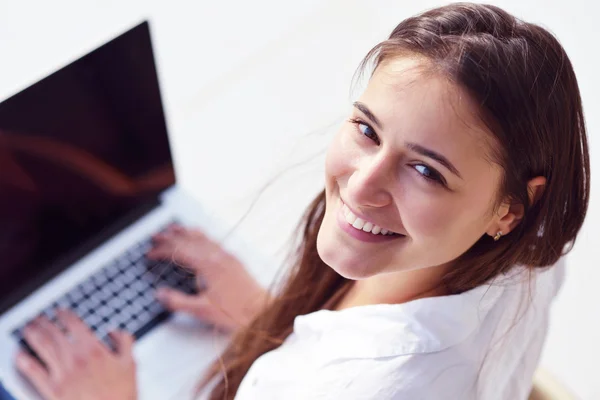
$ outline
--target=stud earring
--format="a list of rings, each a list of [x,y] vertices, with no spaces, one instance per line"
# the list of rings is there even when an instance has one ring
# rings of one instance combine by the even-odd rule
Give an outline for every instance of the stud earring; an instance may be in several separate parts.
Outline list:
[[[493,241],[498,241],[502,236],[503,235],[502,231],[498,231],[496,235],[495,235],[493,239],[495,240]]]

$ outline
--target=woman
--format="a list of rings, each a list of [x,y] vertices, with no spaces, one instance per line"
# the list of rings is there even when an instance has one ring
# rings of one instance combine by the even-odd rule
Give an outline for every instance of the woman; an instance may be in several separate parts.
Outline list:
[[[326,188],[310,205],[301,224],[293,268],[279,291],[271,297],[253,280],[238,261],[200,233],[175,226],[157,237],[149,258],[172,258],[191,268],[207,282],[208,289],[196,298],[165,290],[158,295],[171,309],[187,311],[224,329],[238,328],[230,344],[203,379],[212,399],[526,399],[545,336],[549,304],[560,286],[561,270],[553,266],[572,245],[585,217],[589,193],[588,149],[580,96],[572,66],[559,42],[544,29],[518,20],[495,6],[456,4],[432,10],[399,23],[388,39],[374,47],[360,67],[374,66],[369,83],[329,148],[326,163]],[[17,366],[48,399],[135,398],[134,365],[131,354],[132,339],[116,332],[117,353],[104,349],[79,321],[66,311],[61,319],[73,338],[70,345],[61,332],[44,320],[27,329],[26,337],[48,365],[48,372],[25,354],[18,355]]]

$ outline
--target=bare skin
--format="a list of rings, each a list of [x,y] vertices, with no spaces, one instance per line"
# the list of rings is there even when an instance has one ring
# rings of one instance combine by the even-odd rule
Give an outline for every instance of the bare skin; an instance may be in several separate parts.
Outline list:
[[[150,259],[172,259],[178,264],[192,269],[198,278],[199,285],[206,281],[206,289],[197,295],[188,295],[172,289],[164,288],[158,291],[157,296],[165,306],[172,310],[190,314],[225,331],[231,331],[246,325],[269,299],[269,295],[248,272],[239,260],[201,232],[177,226],[173,226],[165,232],[154,237],[155,247],[147,254]]]
[[[126,332],[115,332],[111,335],[116,344],[117,352],[113,351],[100,342],[89,328],[73,313],[61,309],[58,322],[66,328],[65,333],[45,317],[37,318],[25,328],[25,338],[43,361],[46,367],[25,352],[19,352],[15,360],[17,368],[47,400],[104,400],[109,399],[132,400],[137,398],[135,375],[136,367],[132,352],[134,338]],[[268,292],[249,274],[240,261],[199,231],[172,225],[167,231],[154,237],[154,246],[147,255],[150,259],[159,260],[166,259],[190,269],[202,280],[206,289],[193,296],[169,289],[158,290],[157,296],[162,303],[171,310],[190,314],[222,331],[232,331],[248,323],[269,299]]]
[[[422,60],[398,59],[377,70],[360,100],[330,146],[326,163],[326,210],[317,241],[318,252],[324,262],[341,275],[356,282],[336,308],[340,309],[368,304],[401,303],[423,297],[443,295],[437,288],[444,271],[483,235],[509,234],[523,217],[523,206],[506,201],[493,208],[502,175],[499,166],[489,162],[486,134],[479,125],[468,95],[441,77],[423,76],[419,73]],[[25,335],[48,366],[48,370],[26,355],[19,354],[17,365],[46,398],[52,400],[91,399],[135,399],[135,365],[131,353],[132,339],[121,333],[115,334],[119,352],[112,354],[75,317],[67,319],[77,334],[74,344],[68,345],[68,337],[42,319],[29,327]],[[208,289],[193,296],[170,290],[161,290],[156,295],[170,310],[185,312],[214,325],[221,330],[230,331],[246,325],[269,300],[269,295],[246,270],[241,262],[201,232],[174,226],[154,238],[155,247],[148,253],[148,258],[171,260],[194,271]],[[345,206],[366,221],[400,235],[377,243],[361,240],[350,234],[343,218]],[[529,182],[530,202],[543,191],[546,179],[537,176]]]
[[[24,334],[27,341],[45,363],[47,368],[23,351],[17,355],[16,364],[19,371],[26,376],[43,397],[48,400],[103,400],[108,399],[131,400],[138,398],[135,380],[135,364],[132,354],[134,340],[132,336],[123,332],[115,332],[111,335],[116,345],[117,351],[113,352],[96,338],[92,331],[71,312],[63,310],[58,312],[60,323],[65,327],[68,333],[64,333],[46,318],[41,317],[33,321],[25,330]]]

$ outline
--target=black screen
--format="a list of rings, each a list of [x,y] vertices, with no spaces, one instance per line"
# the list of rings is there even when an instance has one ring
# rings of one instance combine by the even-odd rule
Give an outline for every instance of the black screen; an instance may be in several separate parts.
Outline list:
[[[84,254],[142,210],[156,204],[158,194],[173,184],[175,180],[151,43],[148,23],[145,22],[10,98],[0,104],[0,312]]]

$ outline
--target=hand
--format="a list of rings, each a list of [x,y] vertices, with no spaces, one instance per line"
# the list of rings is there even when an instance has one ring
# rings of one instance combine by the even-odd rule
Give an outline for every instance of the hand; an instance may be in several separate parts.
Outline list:
[[[17,368],[32,384],[46,400],[104,400],[108,399],[121,400],[133,400],[137,398],[135,375],[135,363],[132,355],[133,337],[126,332],[115,332],[110,334],[115,342],[117,351],[114,353],[96,338],[92,331],[74,314],[68,311],[60,310],[57,314],[59,323],[65,328],[66,333],[45,317],[38,317],[25,328],[23,337],[46,365],[46,368],[37,360],[23,351],[19,352],[16,359]]]
[[[154,246],[147,254],[148,258],[155,260],[172,260],[177,264],[190,269],[196,273],[198,286],[206,287],[198,295],[189,295],[172,289],[162,288],[157,291],[157,298],[170,310],[188,313],[225,331],[230,331],[245,325],[251,321],[269,299],[268,292],[251,276],[238,259],[224,250],[221,246],[210,239],[200,231],[188,229],[177,225],[172,225],[165,231],[153,236]]]

